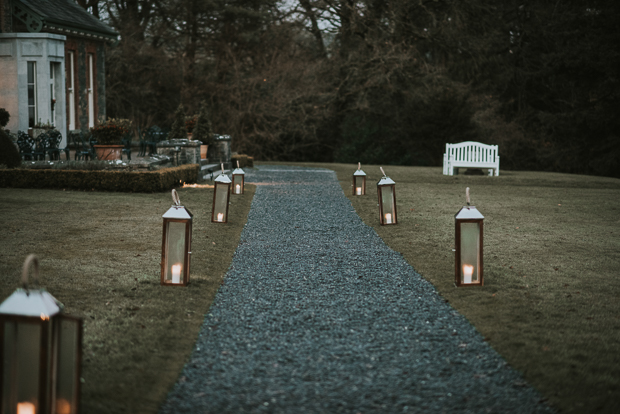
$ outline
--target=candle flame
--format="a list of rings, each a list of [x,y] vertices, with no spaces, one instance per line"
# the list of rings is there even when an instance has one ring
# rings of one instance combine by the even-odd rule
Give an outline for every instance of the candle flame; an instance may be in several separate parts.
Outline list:
[[[35,406],[33,403],[27,402],[21,402],[17,404],[17,414],[35,414]]]
[[[71,409],[71,405],[66,399],[60,398],[57,402],[56,407],[57,405],[56,413],[59,414],[71,414],[72,410]]]
[[[44,314],[45,313],[41,313],[40,317],[41,317],[42,320],[49,320],[49,316]]]

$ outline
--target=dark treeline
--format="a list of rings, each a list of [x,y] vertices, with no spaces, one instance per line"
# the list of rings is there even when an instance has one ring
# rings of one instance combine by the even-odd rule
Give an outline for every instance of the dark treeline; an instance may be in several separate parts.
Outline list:
[[[357,0],[155,0],[77,0],[82,5],[109,22],[121,35],[121,42],[107,51],[107,115],[128,118],[141,127],[170,125],[175,108],[182,102],[189,114],[197,113],[201,100],[209,102],[215,132],[233,135],[233,149],[263,160],[329,161],[416,165],[441,165],[445,143],[471,140],[500,145],[501,168],[555,171],[620,176],[619,80],[620,72],[620,1],[521,0]]]

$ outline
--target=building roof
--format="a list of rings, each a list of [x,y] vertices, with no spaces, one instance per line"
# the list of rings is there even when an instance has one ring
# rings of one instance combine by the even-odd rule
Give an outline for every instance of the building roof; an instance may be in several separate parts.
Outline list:
[[[14,0],[14,3],[26,7],[29,12],[34,14],[43,21],[45,28],[69,34],[78,34],[116,40],[119,34],[110,27],[110,26],[93,16],[72,0]]]

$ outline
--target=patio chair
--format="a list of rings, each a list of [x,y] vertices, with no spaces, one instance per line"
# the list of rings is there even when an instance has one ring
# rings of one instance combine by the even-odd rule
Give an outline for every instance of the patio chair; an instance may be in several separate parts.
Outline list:
[[[72,130],[69,134],[71,140],[75,145],[75,160],[81,160],[92,159],[90,149],[87,141],[84,136],[83,132],[80,130]]]
[[[59,146],[62,140],[62,134],[57,130],[53,129],[48,132],[47,137],[47,153],[50,160],[60,160],[60,150]]]
[[[23,160],[33,160],[33,153],[34,141],[32,137],[26,133],[22,131],[18,130],[17,134],[18,136],[17,143],[19,148],[20,154]]]
[[[44,132],[36,137],[34,140],[33,156],[34,160],[39,160],[44,161],[47,154],[48,138],[48,132]]]
[[[122,145],[123,143],[124,147],[121,151],[121,161],[123,157],[123,154],[126,154],[129,161],[131,160],[132,143],[132,139],[133,137],[131,132],[127,132],[122,140]]]
[[[139,140],[139,150],[137,155],[140,157],[144,157],[146,155],[147,145],[146,133],[141,131],[140,127],[138,125],[137,129]]]
[[[146,143],[149,150],[149,157],[157,153],[157,143],[166,139],[168,134],[159,127],[155,125],[147,129],[146,133],[146,137],[147,141]]]

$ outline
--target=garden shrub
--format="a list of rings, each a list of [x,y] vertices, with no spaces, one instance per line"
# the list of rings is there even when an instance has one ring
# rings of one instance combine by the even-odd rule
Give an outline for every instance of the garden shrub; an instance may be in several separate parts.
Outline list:
[[[6,109],[2,108],[0,108],[0,129],[4,128],[7,125],[10,118],[10,114],[9,113]]]
[[[245,154],[235,154],[231,156],[231,160],[233,168],[237,168],[237,161],[239,161],[239,166],[240,168],[244,168],[248,167],[251,168],[253,167],[253,157],[250,157]]]
[[[18,150],[13,142],[6,132],[0,127],[0,165],[4,165],[10,168],[15,168],[21,166],[21,157]]]
[[[188,134],[185,121],[185,112],[184,108],[181,103],[174,114],[174,121],[168,136],[169,139],[186,139]]]

